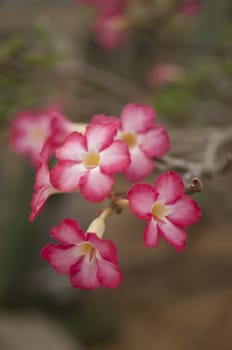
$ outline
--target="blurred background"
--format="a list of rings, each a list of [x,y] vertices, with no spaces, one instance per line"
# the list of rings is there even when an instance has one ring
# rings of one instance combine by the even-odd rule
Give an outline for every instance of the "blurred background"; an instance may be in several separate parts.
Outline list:
[[[74,349],[125,350],[155,349],[160,350],[204,350],[209,349],[232,350],[232,193],[231,189],[232,171],[225,161],[232,148],[232,0],[177,1],[173,0],[129,0],[118,9],[102,16],[94,5],[87,6],[84,0],[0,0],[0,194],[0,350]],[[142,236],[144,225],[126,210],[123,214],[109,218],[106,235],[117,244],[124,279],[120,287],[115,290],[80,291],[71,288],[66,277],[58,275],[39,256],[40,249],[47,243],[50,228],[68,217],[78,219],[84,229],[104,205],[90,205],[77,195],[61,195],[50,199],[42,213],[32,225],[28,221],[35,171],[26,160],[13,152],[8,141],[9,128],[14,117],[23,109],[41,110],[48,106],[59,106],[63,113],[73,121],[88,122],[95,113],[118,115],[125,104],[131,101],[150,104],[157,110],[159,122],[167,127],[171,140],[171,159],[181,159],[193,165],[194,170],[205,169],[201,175],[205,190],[194,196],[203,209],[203,216],[200,222],[189,230],[187,249],[181,254],[177,253],[162,240],[156,250],[143,247]],[[122,178],[118,178],[118,189],[128,190],[128,183]],[[105,4],[114,6],[117,0],[107,0]],[[148,179],[154,182],[154,175]]]

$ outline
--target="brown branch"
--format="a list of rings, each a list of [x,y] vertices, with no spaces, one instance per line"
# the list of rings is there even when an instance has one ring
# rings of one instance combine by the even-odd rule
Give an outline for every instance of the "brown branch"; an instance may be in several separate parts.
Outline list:
[[[212,128],[208,129],[203,127],[201,131],[202,133],[202,138],[208,138],[207,143],[205,147],[204,155],[202,161],[197,162],[189,161],[185,159],[177,157],[171,156],[165,156],[161,159],[157,159],[156,161],[158,169],[161,171],[173,170],[182,173],[186,180],[187,181],[194,177],[203,178],[210,178],[218,174],[224,173],[230,170],[232,165],[232,153],[228,153],[222,160],[219,160],[219,153],[222,149],[224,145],[232,140],[232,128],[229,128],[218,130]],[[201,147],[203,147],[199,140],[199,131],[197,128],[196,133],[196,144],[200,144]],[[193,156],[194,150],[192,150],[190,155]],[[183,129],[179,132],[183,133]],[[178,137],[179,133],[176,133]],[[196,154],[196,146],[195,148],[195,152]],[[194,140],[190,142],[194,142]]]
[[[188,161],[185,159],[172,156],[166,156],[156,161],[157,165],[157,168],[161,171],[173,170],[182,173],[185,184],[185,193],[190,195],[203,190],[203,186],[201,179],[206,178],[212,178],[218,174],[222,174],[231,170],[232,166],[232,153],[228,153],[222,160],[218,160],[218,156],[219,152],[223,147],[227,143],[232,140],[232,129],[228,128],[223,130],[216,130],[211,128],[208,135],[206,129],[202,128],[204,132],[203,136],[207,137],[209,135],[205,149],[203,160],[198,162]],[[199,129],[196,133],[197,136],[199,136]]]

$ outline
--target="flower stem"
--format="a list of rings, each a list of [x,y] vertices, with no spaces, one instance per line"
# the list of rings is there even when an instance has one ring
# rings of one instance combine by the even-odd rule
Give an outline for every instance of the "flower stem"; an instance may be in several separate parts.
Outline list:
[[[106,220],[108,216],[112,215],[114,210],[113,209],[112,207],[109,207],[105,208],[102,212],[99,217],[100,218],[105,221]]]

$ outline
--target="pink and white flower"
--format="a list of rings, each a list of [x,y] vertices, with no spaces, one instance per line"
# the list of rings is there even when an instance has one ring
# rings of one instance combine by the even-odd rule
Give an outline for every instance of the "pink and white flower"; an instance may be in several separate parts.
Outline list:
[[[120,119],[109,117],[109,122],[114,122],[118,129],[117,139],[121,140],[127,144],[131,159],[131,162],[124,172],[125,176],[131,181],[135,182],[143,179],[149,175],[154,169],[154,157],[161,157],[168,151],[170,146],[169,142],[169,138],[167,133],[163,126],[156,124],[156,112],[149,106],[132,103],[128,103],[124,108],[120,116]],[[92,121],[95,122],[107,123],[107,117],[103,115],[97,115],[93,117]]]
[[[184,79],[186,75],[186,73],[183,67],[177,65],[177,64],[161,62],[161,63],[155,65],[152,69],[148,74],[148,81],[150,86],[153,87],[161,87],[169,83],[174,82],[178,82]]]
[[[52,186],[50,179],[49,170],[47,161],[49,150],[49,148],[45,145],[40,155],[40,164],[38,165],[34,186],[34,195],[33,193],[31,204],[32,210],[29,218],[31,222],[39,215],[43,208],[48,198],[53,194],[59,193],[60,191]]]
[[[111,50],[117,48],[125,43],[127,39],[127,35],[126,31],[124,27],[124,23],[125,19],[123,13],[117,11],[109,12],[103,12],[98,16],[94,25],[94,32],[96,40],[101,47],[107,50]]]
[[[10,142],[15,151],[22,155],[26,155],[34,165],[35,164],[40,161],[40,153],[45,141],[49,139],[50,150],[51,154],[57,146],[67,133],[70,128],[70,123],[67,119],[62,116],[58,110],[53,108],[48,109],[43,111],[26,111],[19,114],[14,120],[11,126],[10,133]]]
[[[54,187],[66,192],[72,192],[78,189],[86,199],[92,202],[99,202],[105,199],[111,190],[114,182],[114,174],[118,172],[123,172],[130,165],[130,158],[127,147],[124,142],[118,140],[114,141],[117,129],[114,123],[103,124],[97,123],[91,123],[87,126],[85,136],[75,131],[66,137],[62,146],[57,149],[56,156],[59,162],[51,171],[50,176],[51,182]]]
[[[182,251],[185,247],[187,237],[187,233],[185,227],[189,226],[197,222],[201,215],[201,210],[195,201],[184,193],[184,184],[181,177],[175,172],[168,172],[160,175],[156,180],[154,184],[154,187],[149,184],[137,184],[132,187],[128,194],[129,204],[131,211],[139,218],[148,221],[144,233],[144,245],[150,247],[157,247],[159,238],[159,236],[163,236],[165,240],[169,243],[178,251]]]
[[[86,5],[94,6],[98,11],[96,19],[94,24],[93,29],[97,42],[105,49],[110,50],[116,48],[120,46],[125,42],[127,37],[125,27],[125,15],[127,7],[127,0],[76,0],[76,2],[81,4]]]
[[[50,263],[53,268],[60,274],[69,274],[71,284],[74,288],[89,289],[94,289],[102,286],[108,288],[115,288],[121,283],[122,275],[118,265],[118,259],[116,247],[110,240],[103,240],[98,237],[95,232],[88,232],[84,233],[76,221],[69,219],[65,219],[59,226],[55,227],[51,231],[51,237],[56,239],[60,243],[56,245],[54,244],[47,244],[41,251],[41,256]]]

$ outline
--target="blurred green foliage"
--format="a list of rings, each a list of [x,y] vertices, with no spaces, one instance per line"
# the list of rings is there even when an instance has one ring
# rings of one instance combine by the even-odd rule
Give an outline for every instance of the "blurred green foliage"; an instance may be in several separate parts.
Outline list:
[[[31,30],[30,35],[24,36],[17,35],[4,40],[0,44],[0,88],[1,92],[0,101],[0,124],[4,123],[15,113],[21,109],[36,106],[37,100],[37,95],[36,91],[38,83],[34,81],[33,76],[39,72],[46,76],[49,70],[53,69],[63,58],[63,54],[56,47],[56,41],[46,21],[39,21]]]
[[[155,91],[152,102],[153,107],[158,111],[159,115],[164,116],[173,120],[180,120],[185,119],[188,114],[188,111],[192,108],[193,97],[190,90],[186,89],[186,87],[174,84],[172,84]]]

